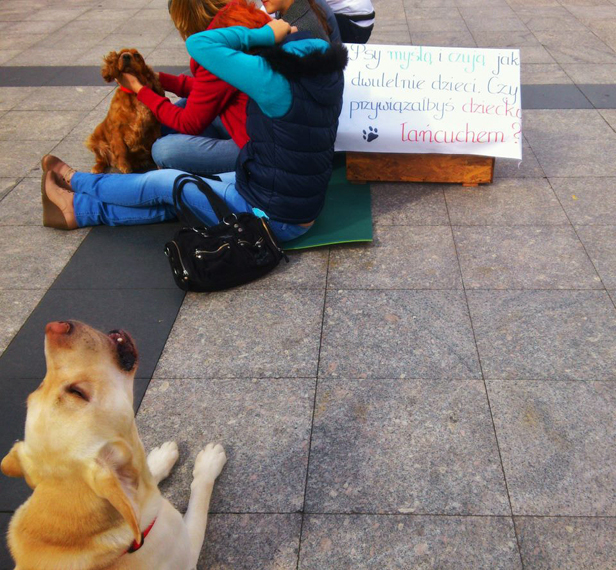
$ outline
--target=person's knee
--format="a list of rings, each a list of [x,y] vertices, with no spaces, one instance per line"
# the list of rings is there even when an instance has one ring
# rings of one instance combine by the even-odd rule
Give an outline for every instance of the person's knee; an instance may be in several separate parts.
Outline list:
[[[171,135],[169,135],[158,139],[154,144],[151,151],[152,158],[156,165],[162,168],[169,168],[173,166],[173,160],[177,153],[177,145],[175,145],[171,139]]]

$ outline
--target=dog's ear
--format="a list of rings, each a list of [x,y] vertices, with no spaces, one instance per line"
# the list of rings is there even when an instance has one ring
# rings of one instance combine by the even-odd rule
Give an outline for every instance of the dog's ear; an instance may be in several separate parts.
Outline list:
[[[119,72],[118,65],[119,54],[114,51],[110,51],[103,59],[103,64],[101,68],[101,74],[104,80],[109,83],[119,76]]]
[[[93,491],[100,497],[109,501],[129,525],[137,543],[141,544],[141,532],[139,527],[138,514],[133,500],[137,490],[138,482],[138,472],[132,461],[132,453],[128,445],[122,440],[109,442],[102,447],[97,456],[87,467],[86,480]]]
[[[25,473],[22,466],[19,454],[23,444],[22,442],[15,443],[10,451],[3,459],[0,467],[3,474],[10,477],[24,477]]]

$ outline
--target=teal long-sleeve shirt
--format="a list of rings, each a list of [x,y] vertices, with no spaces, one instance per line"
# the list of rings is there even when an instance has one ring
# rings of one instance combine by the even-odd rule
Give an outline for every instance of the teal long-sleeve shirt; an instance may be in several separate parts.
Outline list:
[[[291,107],[292,93],[289,81],[280,73],[273,71],[265,59],[257,55],[252,55],[244,52],[260,47],[267,47],[275,45],[275,37],[272,29],[268,25],[257,29],[250,29],[238,26],[200,32],[189,37],[186,41],[186,48],[191,57],[203,67],[219,78],[243,92],[256,102],[266,115],[273,118],[285,115]],[[322,39],[304,39],[287,43],[282,46],[284,50],[302,57],[315,51],[325,52],[330,45]]]

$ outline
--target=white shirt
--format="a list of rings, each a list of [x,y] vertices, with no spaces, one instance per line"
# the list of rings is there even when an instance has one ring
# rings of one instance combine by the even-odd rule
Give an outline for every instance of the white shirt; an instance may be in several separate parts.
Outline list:
[[[371,0],[326,0],[329,5],[335,13],[343,14],[351,16],[369,14],[375,11],[374,10]],[[355,22],[356,25],[363,27],[368,27],[374,23],[374,19],[366,20]]]

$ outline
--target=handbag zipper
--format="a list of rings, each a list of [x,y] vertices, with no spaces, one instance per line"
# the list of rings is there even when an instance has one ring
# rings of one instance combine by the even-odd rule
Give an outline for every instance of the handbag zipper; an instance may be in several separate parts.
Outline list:
[[[223,243],[217,250],[205,250],[195,249],[194,254],[197,259],[201,259],[204,254],[208,254],[209,255],[217,253],[222,250],[230,247],[231,246],[227,243]]]
[[[183,275],[183,279],[184,281],[188,280],[189,274],[184,265],[182,259],[181,253],[178,244],[174,241],[170,242],[173,243],[178,253],[178,257],[180,264],[182,268]]]
[[[289,260],[286,254],[281,248],[276,245],[276,242],[273,237],[268,226],[265,222],[263,218],[259,218],[261,221],[269,237],[271,242],[278,250],[284,258],[288,264]]]

